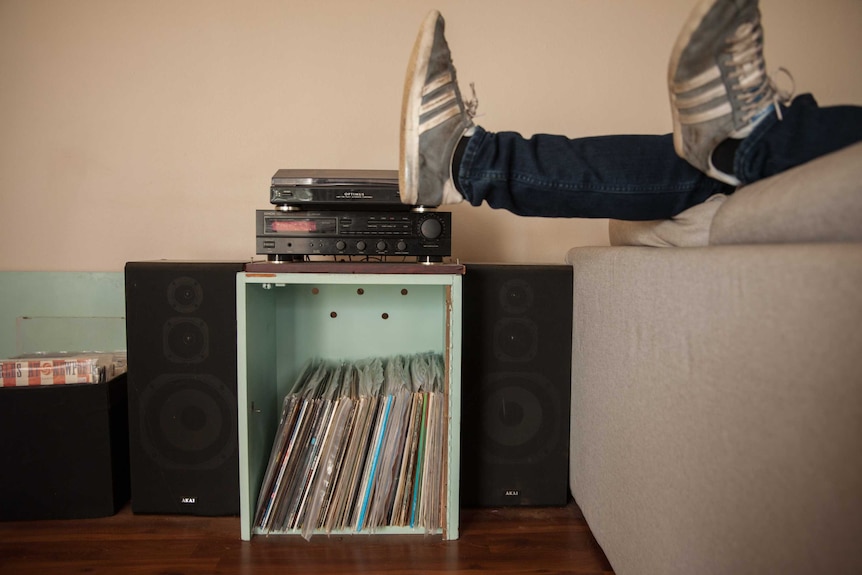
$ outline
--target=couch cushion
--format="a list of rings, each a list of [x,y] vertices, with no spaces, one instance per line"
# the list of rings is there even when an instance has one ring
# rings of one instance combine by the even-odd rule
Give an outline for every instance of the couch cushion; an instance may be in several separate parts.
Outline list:
[[[716,214],[711,227],[710,240],[711,245],[763,243],[844,242],[862,242],[862,142],[743,188],[734,193]]]
[[[767,179],[740,188],[730,196],[716,195],[702,204],[692,207],[671,219],[642,222],[611,220],[609,228],[611,245],[670,247],[692,247],[710,245],[758,243],[862,242],[862,142],[822,157]]]

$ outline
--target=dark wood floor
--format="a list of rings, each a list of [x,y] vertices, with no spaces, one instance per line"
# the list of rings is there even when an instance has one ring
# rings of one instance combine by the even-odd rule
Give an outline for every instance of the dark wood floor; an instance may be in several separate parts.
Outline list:
[[[0,572],[4,575],[34,574],[43,575],[84,573],[98,575],[135,574],[184,575],[313,573],[317,575],[358,573],[427,574],[450,572],[507,574],[511,573],[538,574],[612,574],[609,563],[590,532],[576,504],[561,508],[462,509],[460,540],[443,542],[439,536],[313,536],[310,542],[296,536],[255,537],[251,542],[241,541],[238,517],[205,518],[186,516],[145,516],[132,514],[128,506],[114,517],[88,520],[0,522]]]

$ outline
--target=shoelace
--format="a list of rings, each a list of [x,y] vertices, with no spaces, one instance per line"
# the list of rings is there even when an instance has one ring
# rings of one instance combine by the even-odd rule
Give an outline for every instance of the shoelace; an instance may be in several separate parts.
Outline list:
[[[788,104],[792,99],[795,93],[795,81],[790,71],[783,67],[779,67],[773,75],[769,77],[769,81],[772,87],[774,94],[773,101],[777,116],[779,120],[783,120],[780,104]],[[790,89],[781,89],[773,79],[780,75],[784,75],[790,80]]]
[[[469,85],[471,90],[472,98],[464,102],[465,113],[471,120],[476,117],[479,102],[476,93],[475,88],[475,84],[471,82]]]
[[[792,86],[790,91],[781,90],[765,70],[763,54],[763,31],[759,16],[754,21],[741,24],[732,36],[727,39],[728,45],[725,51],[730,55],[730,60],[734,68],[727,75],[734,80],[738,99],[742,105],[743,118],[747,122],[763,109],[762,103],[764,99],[772,100],[778,119],[782,119],[780,104],[787,104],[792,98],[795,87],[792,75],[784,68],[779,68],[778,73],[782,72],[790,78]]]

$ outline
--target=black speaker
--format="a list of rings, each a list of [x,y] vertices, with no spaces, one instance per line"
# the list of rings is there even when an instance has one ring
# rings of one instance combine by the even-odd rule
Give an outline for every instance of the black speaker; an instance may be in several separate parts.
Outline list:
[[[461,472],[461,502],[464,507],[565,505],[568,500],[568,459],[571,371],[572,321],[572,267],[560,265],[467,264],[463,282]]]
[[[131,485],[132,510],[136,513],[168,513],[214,516],[239,514],[239,491],[236,328],[236,274],[243,270],[244,263],[160,262],[128,262],[125,267]]]

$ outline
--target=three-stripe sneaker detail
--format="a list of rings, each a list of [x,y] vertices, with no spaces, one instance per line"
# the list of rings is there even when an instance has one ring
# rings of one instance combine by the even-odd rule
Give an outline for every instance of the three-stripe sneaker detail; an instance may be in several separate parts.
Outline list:
[[[704,0],[695,8],[679,36],[671,56],[668,75],[669,92],[674,128],[674,142],[677,153],[707,175],[733,185],[739,185],[739,180],[733,175],[719,171],[712,165],[712,151],[727,138],[744,138],[774,109],[779,113],[777,94],[766,72],[763,50],[763,34],[757,0]]]
[[[402,202],[413,205],[434,206],[461,202],[464,198],[455,187],[451,171],[452,158],[457,143],[472,126],[472,107],[465,106],[458,87],[456,74],[444,33],[445,24],[439,12],[433,10],[426,18],[418,34],[408,66],[402,103],[399,173],[400,195]]]
[[[440,125],[444,122],[463,113],[462,109],[459,103],[460,98],[451,72],[447,70],[437,77],[432,79],[422,88],[422,103],[419,110],[420,117],[419,132],[420,136],[426,132]]]

